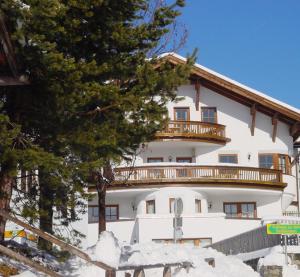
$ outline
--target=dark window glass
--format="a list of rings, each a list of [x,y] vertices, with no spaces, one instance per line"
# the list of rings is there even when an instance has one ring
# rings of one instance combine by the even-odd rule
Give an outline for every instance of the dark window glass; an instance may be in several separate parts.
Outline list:
[[[147,160],[148,163],[156,163],[163,162],[163,158],[159,157],[155,158],[156,157],[149,157]]]
[[[262,154],[264,155],[259,155],[259,167],[262,168],[267,168],[271,169],[275,167],[274,166],[273,155],[267,154]]]
[[[109,206],[109,205],[105,207],[105,213],[106,221],[112,221],[120,219],[118,217],[118,206],[114,205],[113,207],[113,205]]]
[[[197,199],[195,199],[195,213],[201,213],[201,200]]]
[[[217,123],[217,112],[216,108],[212,108],[204,107],[202,109],[202,121],[204,122],[213,123]]]
[[[231,217],[238,217],[238,213],[237,204],[225,204],[224,207],[225,212],[226,216]]]
[[[148,200],[150,201],[146,201],[146,213],[149,214],[155,214],[155,200]]]
[[[222,163],[230,163],[237,164],[238,162],[238,160],[237,155],[219,155],[219,162]]]
[[[187,108],[174,108],[174,114],[175,120],[184,121],[188,121],[189,119],[189,109]]]

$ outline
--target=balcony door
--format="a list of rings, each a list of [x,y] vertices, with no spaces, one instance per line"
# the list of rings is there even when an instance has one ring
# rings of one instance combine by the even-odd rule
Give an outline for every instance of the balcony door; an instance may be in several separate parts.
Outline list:
[[[174,108],[174,120],[177,121],[189,121],[190,119],[190,109],[187,107],[178,107]]]
[[[176,173],[177,171],[177,177],[191,177],[191,171],[187,168],[177,168]],[[176,160],[177,163],[192,163],[192,157],[177,157]]]

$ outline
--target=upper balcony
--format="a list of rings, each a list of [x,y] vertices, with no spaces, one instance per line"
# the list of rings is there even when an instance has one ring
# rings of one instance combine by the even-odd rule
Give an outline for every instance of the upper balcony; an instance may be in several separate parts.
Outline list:
[[[212,123],[193,121],[169,121],[169,122],[164,130],[157,133],[155,137],[159,140],[180,140],[199,141],[220,144],[225,144],[231,140],[225,137],[225,126],[223,125]]]
[[[112,189],[128,188],[128,186],[143,187],[155,187],[175,185],[194,186],[210,186],[214,187],[218,186],[239,187],[282,190],[286,187],[286,183],[283,182],[282,172],[279,170],[260,168],[247,167],[225,166],[213,166],[191,165],[184,165],[178,166],[174,165],[165,165],[154,166],[143,166],[130,168],[128,167],[115,169],[115,180],[111,188]]]

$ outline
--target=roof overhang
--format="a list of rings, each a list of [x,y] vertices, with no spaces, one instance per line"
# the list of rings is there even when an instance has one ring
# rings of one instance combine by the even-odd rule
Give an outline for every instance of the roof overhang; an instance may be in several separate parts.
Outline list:
[[[246,86],[196,63],[192,68],[190,77],[191,81],[199,81],[201,85],[247,106],[252,108],[255,104],[256,110],[272,117],[275,116],[280,120],[290,125],[290,132],[295,141],[300,135],[300,110],[266,95],[263,93]],[[175,53],[167,53],[160,56],[160,57],[174,64],[185,64],[187,59]]]

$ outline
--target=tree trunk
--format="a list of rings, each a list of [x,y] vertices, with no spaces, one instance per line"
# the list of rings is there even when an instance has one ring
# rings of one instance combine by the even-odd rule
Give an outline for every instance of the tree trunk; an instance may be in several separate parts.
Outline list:
[[[10,201],[12,196],[13,178],[14,177],[8,176],[10,175],[4,172],[3,172],[1,173],[0,174],[0,209],[9,212],[10,208]],[[4,241],[5,229],[6,223],[6,219],[0,216],[0,243],[1,245]]]
[[[98,197],[99,215],[99,219],[98,230],[100,236],[101,232],[106,230],[106,224],[105,211],[105,207],[106,189],[106,185],[103,185],[103,187],[101,191],[98,191]]]
[[[41,170],[39,173],[40,192],[39,201],[39,210],[40,216],[39,220],[41,230],[50,234],[53,234],[53,217],[54,193],[47,181],[46,173]],[[39,248],[47,251],[51,251],[52,249],[52,243],[40,237],[39,236],[38,244]]]
[[[99,214],[99,219],[98,230],[100,236],[101,232],[106,230],[106,223],[105,210],[106,190],[108,185],[114,180],[114,176],[112,168],[108,160],[106,164],[106,165],[103,169],[103,173],[98,173],[97,176],[97,184],[96,184],[98,195],[98,205],[99,209],[98,216]]]

